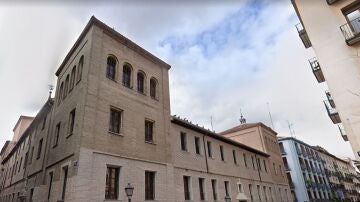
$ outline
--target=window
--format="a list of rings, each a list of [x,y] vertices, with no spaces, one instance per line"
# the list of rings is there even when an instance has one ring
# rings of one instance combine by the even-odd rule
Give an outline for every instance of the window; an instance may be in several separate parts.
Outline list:
[[[243,157],[245,165],[245,167],[249,167],[247,165],[247,161],[246,154],[244,152]]]
[[[211,180],[212,190],[214,202],[215,201],[217,200],[217,192],[216,188],[217,190],[216,184],[216,180],[214,179]]]
[[[267,161],[263,160],[263,164],[265,171],[266,173],[267,171],[267,169],[266,162]]]
[[[30,196],[29,199],[30,197],[30,202],[33,202],[33,200],[34,188],[33,188],[31,189],[30,190]]]
[[[25,155],[24,163],[23,166],[23,170],[25,168],[28,162],[28,152],[26,152]]]
[[[145,200],[155,200],[155,172],[147,171],[145,171]]]
[[[239,193],[243,193],[243,191],[242,184],[238,184],[238,191]]]
[[[213,155],[212,154],[211,142],[209,141],[207,141],[208,155],[211,159]]]
[[[257,185],[257,191],[259,199],[259,201],[263,201],[262,200],[261,194],[260,185]]]
[[[253,201],[254,197],[253,196],[252,189],[252,185],[250,184],[247,186],[249,187],[249,191],[251,200],[249,201]]]
[[[200,200],[205,200],[204,185],[204,183],[205,179],[203,178],[199,178],[199,188],[200,196]]]
[[[251,157],[253,169],[255,169],[254,157],[252,155]]]
[[[188,176],[183,176],[184,190],[184,194],[185,200],[189,200],[191,199],[190,192],[190,177]]]
[[[65,200],[66,189],[68,174],[68,167],[66,166],[65,168],[64,166],[62,170],[63,174],[62,189],[61,200],[65,201],[63,200]]]
[[[260,162],[260,159],[258,158],[256,158],[257,167],[260,172],[262,170]]]
[[[129,64],[125,64],[123,67],[123,85],[126,87],[130,88],[131,86],[131,71],[132,73],[131,66]]]
[[[237,164],[236,153],[236,151],[234,150],[232,150],[233,158],[234,164]]]
[[[64,89],[64,83],[62,82],[60,86],[60,88],[58,96],[58,104],[60,104],[63,97]]]
[[[229,182],[228,181],[224,181],[225,193],[226,196],[230,196],[229,187]]]
[[[181,139],[181,150],[186,151],[187,151],[187,140],[186,133],[182,132],[180,133]]]
[[[63,98],[64,100],[67,95],[69,90],[68,86],[69,88],[69,75],[66,76],[66,77],[64,89],[63,96]]]
[[[53,147],[56,147],[58,144],[60,134],[61,122],[59,122],[56,126],[55,131],[55,135]]]
[[[110,55],[107,59],[106,77],[112,80],[115,80],[116,72],[116,63],[117,63],[115,58],[111,56]]]
[[[79,82],[81,80],[83,67],[84,60],[84,56],[81,56],[81,57],[78,64],[77,77],[77,82]]]
[[[155,99],[156,99],[157,94],[156,90],[157,92],[157,80],[155,78],[151,78],[150,81],[150,96]]]
[[[39,159],[41,155],[42,149],[43,139],[40,139],[39,144],[37,155],[37,159]]]
[[[30,159],[29,164],[33,163],[32,162],[34,151],[34,145],[31,149]]]
[[[22,163],[22,159],[23,160],[21,156],[20,163],[18,168],[18,172],[20,172]]]
[[[153,121],[145,120],[145,142],[153,143],[153,135],[154,123]]]
[[[110,111],[110,116],[109,131],[113,133],[119,134],[120,132],[122,117],[122,111],[114,108],[111,108]]]
[[[200,138],[199,137],[195,137],[195,148],[196,154],[199,154],[200,156]]]
[[[75,109],[74,109],[70,112],[69,121],[69,130],[68,132],[69,136],[73,134],[75,119]]]
[[[220,150],[221,160],[224,161],[224,151],[223,146],[220,145]]]
[[[75,65],[72,69],[70,79],[70,86],[69,90],[70,92],[73,88],[75,83],[76,70],[76,66]]]
[[[145,73],[139,72],[137,74],[137,88],[138,92],[143,93],[144,93],[145,76],[144,74]]]
[[[44,130],[46,123],[47,116],[46,118],[46,115],[43,119],[42,126],[42,130]]]
[[[53,172],[50,172],[49,175],[49,183],[48,194],[47,198],[49,201],[50,197],[52,188],[53,176]]]
[[[109,166],[107,167],[106,178],[105,197],[105,199],[118,199],[119,181],[119,174],[120,168],[118,167],[113,167]]]

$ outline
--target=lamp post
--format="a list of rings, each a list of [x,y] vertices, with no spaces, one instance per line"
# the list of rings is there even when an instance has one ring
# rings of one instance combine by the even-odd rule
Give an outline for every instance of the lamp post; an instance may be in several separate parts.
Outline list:
[[[225,202],[231,202],[231,200],[230,196],[226,195],[225,198]]]
[[[125,192],[128,198],[128,202],[131,202],[131,200],[133,193],[134,188],[129,182],[128,184],[125,188]]]

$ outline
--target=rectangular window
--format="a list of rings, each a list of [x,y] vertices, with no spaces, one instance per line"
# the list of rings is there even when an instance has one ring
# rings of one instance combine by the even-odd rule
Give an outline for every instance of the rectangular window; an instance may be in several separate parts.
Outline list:
[[[33,199],[34,189],[33,187],[30,191],[30,196],[29,199],[30,197],[30,202],[33,202]]]
[[[259,199],[259,201],[262,201],[261,190],[260,189],[260,185],[257,185],[257,191]]]
[[[185,200],[191,200],[190,185],[190,177],[188,176],[183,176],[184,190],[184,194]]]
[[[67,166],[62,169],[63,171],[63,176],[62,189],[61,200],[64,201],[65,199],[66,189],[68,174],[68,168]]]
[[[229,189],[229,182],[228,181],[224,181],[225,192],[226,196],[230,196]]]
[[[244,152],[243,156],[245,167],[248,167],[247,162],[246,154]]]
[[[61,122],[59,122],[56,126],[55,131],[55,135],[54,140],[53,147],[56,147],[58,144],[60,133],[61,126]]]
[[[265,201],[268,201],[266,190],[266,186],[263,186],[263,194],[264,192]]]
[[[199,137],[195,137],[195,148],[196,154],[199,154],[200,156],[200,138]]]
[[[238,184],[238,191],[239,193],[243,193],[242,184]]]
[[[208,155],[211,159],[213,155],[212,154],[211,142],[209,141],[207,141]]]
[[[26,152],[25,154],[24,165],[23,163],[23,168],[25,168],[28,162],[28,152]]]
[[[110,116],[109,131],[113,133],[119,134],[120,132],[122,117],[122,111],[114,108],[111,108],[110,111]]]
[[[200,196],[200,200],[203,200],[201,201],[205,200],[204,185],[204,178],[199,178],[199,186]]]
[[[252,155],[251,157],[253,169],[255,169],[254,157]]]
[[[106,178],[105,197],[105,199],[113,199],[117,200],[118,199],[119,181],[119,174],[120,168],[116,167],[109,167],[109,166],[107,167]]]
[[[153,121],[145,120],[145,142],[153,143],[153,133],[154,123]]]
[[[145,200],[155,200],[155,172],[149,171],[145,171]]]
[[[37,159],[39,159],[41,157],[42,149],[43,139],[40,139],[38,149],[37,155]]]
[[[52,188],[53,176],[53,172],[50,172],[49,175],[49,183],[48,194],[47,198],[49,201],[50,197]]]
[[[20,163],[18,168],[18,172],[20,172],[22,163],[22,159],[23,160],[21,156]]]
[[[252,186],[253,185],[249,184],[249,191],[251,200],[249,201],[253,201],[254,197],[253,198]]]
[[[234,150],[232,151],[233,155],[233,158],[234,164],[237,164],[236,153],[236,151]]]
[[[187,138],[186,133],[182,132],[180,133],[181,139],[181,150],[186,151],[187,151]]]
[[[267,169],[266,162],[267,161],[263,160],[263,164],[265,171],[266,173],[267,171]]]
[[[262,170],[260,162],[260,159],[258,158],[256,158],[257,167],[260,172]]]
[[[224,151],[223,146],[220,146],[220,150],[221,160],[224,161]]]
[[[42,127],[41,129],[43,130],[45,128],[46,122],[47,117],[46,116],[43,118]]]
[[[214,202],[215,201],[217,200],[217,190],[215,189],[217,189],[216,185],[216,181],[217,180],[213,179],[211,181],[213,195]]]
[[[34,151],[34,145],[31,149],[30,157],[29,164],[29,166],[32,162]]]
[[[70,112],[69,119],[69,123],[68,134],[69,136],[73,134],[75,119],[75,109],[74,109]]]

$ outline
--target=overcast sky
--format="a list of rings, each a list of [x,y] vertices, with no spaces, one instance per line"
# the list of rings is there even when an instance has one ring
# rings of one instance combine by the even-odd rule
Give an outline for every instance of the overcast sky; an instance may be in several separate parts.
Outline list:
[[[320,145],[339,157],[354,157],[349,144],[343,141],[337,128],[328,117],[322,101],[325,97],[326,84],[318,84],[312,73],[307,60],[315,56],[311,48],[305,49],[294,26],[298,21],[290,1],[241,0],[221,4],[211,1],[195,4],[185,1],[181,3],[158,1],[154,3],[124,1],[120,4],[113,1],[101,4],[89,4],[85,6],[81,4],[27,4],[17,3],[0,5],[0,88],[1,96],[0,147],[7,140],[12,138],[12,130],[19,116],[24,115],[35,116],[48,97],[48,85],[56,83],[55,71],[79,35],[89,19],[93,15],[171,65],[170,76],[171,113],[185,117],[210,129],[213,116],[213,129],[218,132],[239,124],[240,108],[248,122],[262,122],[271,126],[268,108],[271,112],[275,130],[282,136],[290,136],[288,122],[292,122],[296,137],[312,145]]]

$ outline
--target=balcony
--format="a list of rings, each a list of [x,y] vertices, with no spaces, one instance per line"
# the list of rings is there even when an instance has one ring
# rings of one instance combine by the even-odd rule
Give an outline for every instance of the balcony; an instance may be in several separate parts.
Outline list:
[[[342,124],[338,124],[338,127],[341,135],[344,141],[348,141],[348,138],[346,134],[345,129],[344,129]]]
[[[328,115],[334,124],[342,123],[341,122],[341,120],[339,115],[336,109],[332,107],[328,100],[325,100],[324,103],[325,107],[327,111]]]
[[[336,108],[335,102],[334,101],[329,91],[325,91],[325,93],[330,105],[332,108]]]
[[[312,71],[318,82],[319,83],[321,83],[325,81],[324,75],[323,74],[319,63],[317,59],[317,58],[313,57],[315,58],[309,59],[309,63],[311,67]]]
[[[301,39],[306,49],[307,48],[308,48],[312,46],[311,42],[308,36],[306,31],[302,25],[301,23],[300,23],[296,25],[296,28],[298,32],[299,36]]]
[[[353,20],[341,26],[340,25],[340,29],[342,33],[345,38],[347,45],[352,45],[360,41],[360,18],[357,18]]]

